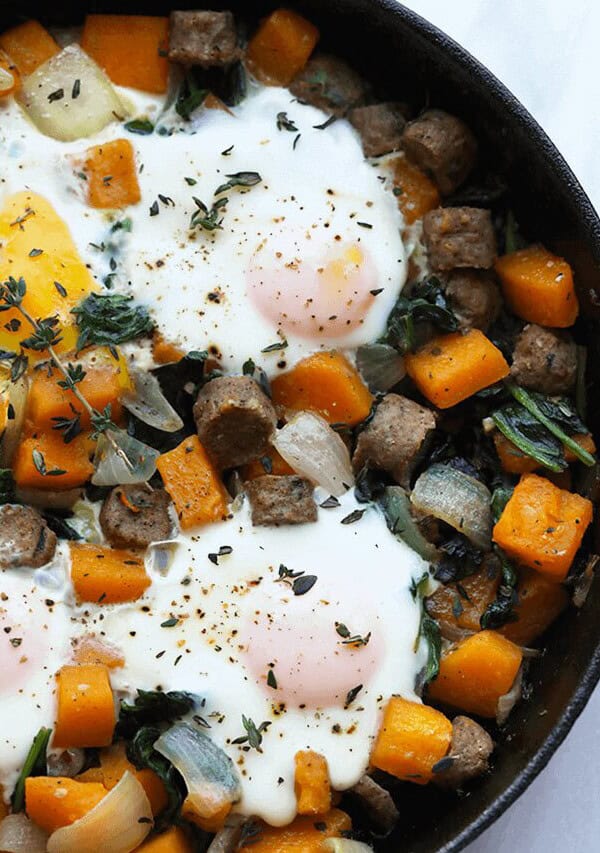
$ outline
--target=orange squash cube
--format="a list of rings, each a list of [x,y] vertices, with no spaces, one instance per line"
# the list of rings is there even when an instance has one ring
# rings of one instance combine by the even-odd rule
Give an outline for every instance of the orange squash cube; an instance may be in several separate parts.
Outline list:
[[[312,52],[319,38],[319,31],[314,25],[295,12],[287,9],[278,9],[264,19],[249,43],[246,56],[246,60],[249,70],[262,82],[268,85],[287,86],[304,67]]]
[[[561,489],[545,478],[532,474],[523,474],[493,531],[493,539],[509,557],[555,581],[564,581],[593,515],[593,506],[591,502],[577,494]]]
[[[134,553],[126,550],[110,548],[87,543],[70,542],[71,566],[71,579],[79,601],[108,604],[135,601],[141,596],[151,583],[150,579],[146,573],[143,559]]]
[[[282,827],[274,827],[259,822],[259,830],[250,848],[253,853],[322,853],[324,840],[330,838],[337,838],[352,828],[351,820],[346,813],[338,809],[332,809],[325,814],[312,816],[298,816],[292,823]]]
[[[412,224],[423,217],[425,213],[440,206],[440,196],[437,187],[430,178],[404,156],[394,156],[390,163],[392,170],[392,179],[397,202],[407,225]]]
[[[19,487],[46,490],[50,491],[72,489],[84,485],[92,476],[94,469],[90,457],[93,453],[93,443],[88,434],[82,433],[66,445],[61,434],[55,431],[39,431],[28,425],[25,430],[12,462],[13,474],[16,483]]]
[[[116,720],[114,700],[107,667],[99,665],[89,665],[73,666],[67,665],[62,667],[58,674],[58,705],[56,725],[54,731],[53,746],[60,748],[81,747],[99,747],[108,746],[112,741]]]
[[[102,784],[95,782],[84,782],[64,777],[37,776],[27,778],[25,782],[25,805],[28,817],[48,833],[52,833],[61,827],[72,824],[90,811],[106,796],[107,790]]]
[[[30,20],[0,34],[0,47],[8,56],[17,67],[20,75],[24,77],[32,73],[41,65],[53,56],[59,53],[61,48],[47,30],[37,20]]]
[[[331,790],[327,760],[320,754],[310,750],[296,752],[295,758],[295,789],[297,800],[297,812],[301,815],[313,815],[327,812],[331,807]]]
[[[184,831],[181,827],[173,827],[165,832],[152,838],[144,843],[138,849],[138,853],[193,853],[193,849],[191,844]]]
[[[120,208],[138,203],[142,199],[137,176],[137,169],[134,149],[130,141],[125,139],[117,139],[88,149],[82,171],[87,177],[86,185],[88,202],[93,208],[108,209]]]
[[[434,765],[446,755],[450,746],[452,731],[452,724],[443,714],[432,707],[397,696],[393,696],[386,705],[382,722],[371,756],[371,765],[401,779],[419,784],[426,784],[432,779]]]
[[[529,646],[538,639],[568,605],[570,599],[567,591],[563,586],[548,579],[539,573],[526,568],[522,568],[517,586],[517,602],[514,608],[517,616],[517,620],[506,624],[498,630],[501,634],[520,646]]]

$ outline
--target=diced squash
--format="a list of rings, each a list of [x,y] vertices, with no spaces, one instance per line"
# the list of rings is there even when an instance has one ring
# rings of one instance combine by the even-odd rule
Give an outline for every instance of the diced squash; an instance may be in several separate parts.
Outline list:
[[[108,746],[112,741],[116,719],[113,695],[107,667],[99,665],[82,665],[76,666],[64,665],[58,673],[58,704],[56,725],[54,731],[53,746],[61,748],[80,747],[97,747]]]
[[[30,20],[26,22],[0,34],[0,47],[10,58],[17,67],[21,76],[26,76],[31,74],[41,65],[53,56],[60,52],[60,47],[47,30],[37,20]]]
[[[275,449],[273,448],[260,459],[255,460],[243,466],[240,470],[241,475],[244,480],[252,480],[257,478],[266,474],[271,474],[280,476],[285,475],[290,475],[295,473],[291,467]]]
[[[493,531],[493,539],[509,557],[555,581],[564,581],[593,515],[593,503],[579,495],[559,488],[545,478],[532,474],[523,474]]]
[[[295,12],[288,9],[277,9],[262,21],[257,31],[249,42],[246,58],[248,68],[260,81],[268,85],[288,86],[296,75],[303,69],[319,39],[319,31],[314,25]]]
[[[82,37],[82,47],[98,64],[115,84],[157,94],[161,94],[167,91],[169,68],[166,53],[168,45],[168,18],[137,15],[113,15],[93,14],[86,17]]]
[[[52,833],[61,827],[69,825],[81,818],[99,803],[107,794],[106,788],[100,783],[78,781],[67,777],[36,776],[27,778],[25,782],[25,808],[30,819],[48,833]]]
[[[125,659],[120,651],[113,646],[91,635],[84,637],[78,641],[73,650],[72,660],[74,664],[80,665],[84,664],[103,665],[110,669],[123,667],[125,664]]]
[[[203,816],[198,813],[198,809],[193,797],[187,796],[182,806],[182,817],[207,832],[216,833],[223,828],[226,819],[231,811],[232,806],[231,802],[226,802],[217,807],[216,811],[209,816]]]
[[[71,564],[71,578],[78,601],[108,604],[135,601],[141,596],[151,583],[150,579],[146,573],[143,559],[134,553],[129,551],[85,543],[70,542]]]
[[[409,354],[404,358],[407,372],[423,395],[440,408],[444,409],[456,405],[481,390],[506,377],[509,372],[509,367],[500,350],[478,329],[471,329],[465,334],[453,333],[436,338],[414,353]]]
[[[438,677],[429,684],[428,692],[430,698],[469,713],[484,717],[496,717],[499,698],[509,692],[515,680],[522,662],[522,651],[518,646],[494,631],[485,630],[472,635],[442,656]]]
[[[300,816],[287,826],[281,827],[273,827],[259,822],[257,834],[253,839],[251,847],[252,853],[323,853],[323,841],[329,838],[339,837],[342,833],[350,830],[352,825],[349,816],[344,812],[338,809],[333,809],[323,815],[309,816]]]
[[[523,320],[548,327],[563,328],[572,326],[578,315],[579,307],[574,285],[572,270],[567,261],[554,255],[542,246],[536,245],[498,258],[495,267],[500,280],[505,300],[512,311]]]
[[[104,787],[104,778],[102,770],[100,766],[94,766],[81,773],[74,777],[77,781],[84,782],[89,782],[102,784]]]
[[[295,790],[297,801],[297,812],[301,815],[313,815],[328,812],[332,804],[332,796],[327,762],[324,756],[311,750],[297,752],[295,756]]]
[[[55,347],[58,352],[66,352],[75,348],[78,335],[72,308],[97,288],[95,282],[80,256],[67,226],[44,197],[28,191],[23,191],[7,197],[0,212],[0,282],[12,277],[25,279],[27,288],[22,306],[35,318],[43,318],[56,315],[60,321],[62,341]],[[0,328],[0,348],[19,352],[20,341],[30,336],[33,330],[14,308],[3,313]],[[30,359],[47,359],[47,353],[28,352]]]
[[[401,779],[419,784],[427,784],[433,776],[433,768],[448,752],[450,746],[452,731],[452,724],[442,713],[426,705],[405,699],[399,696],[393,696],[388,702],[384,711],[383,719],[371,755],[371,765]]]
[[[179,362],[185,356],[185,352],[175,344],[165,338],[159,333],[155,331],[152,340],[152,352],[154,360],[156,364],[169,364]]]
[[[519,474],[532,472],[542,467],[538,462],[531,457],[526,455],[499,431],[495,431],[493,435],[494,444],[503,470],[509,473]],[[582,448],[593,454],[596,450],[595,443],[591,434],[580,434],[572,437]],[[565,447],[565,459],[569,462],[575,461],[576,457],[571,449]]]
[[[517,603],[514,608],[518,617],[517,621],[509,622],[499,629],[499,633],[521,646],[528,646],[538,639],[569,604],[569,595],[564,587],[546,578],[542,574],[522,567],[517,587]]]
[[[56,431],[38,431],[26,425],[22,440],[17,449],[12,463],[14,480],[19,487],[49,491],[67,490],[83,486],[91,477],[94,470],[90,457],[93,452],[93,444],[88,434],[82,433],[66,445],[63,439],[63,435]]]
[[[70,44],[42,65],[32,74],[22,81],[22,86],[17,96],[26,113],[32,121],[43,134],[65,142],[93,135],[115,120],[123,120],[128,114],[128,108],[118,95],[107,76],[77,44]]]
[[[208,457],[197,436],[190,436],[174,449],[160,456],[157,462],[157,468],[163,480],[166,490],[172,498],[182,529],[188,529],[195,526],[223,520],[227,516],[229,498],[216,470]]]
[[[138,853],[193,853],[193,848],[182,827],[171,827],[169,830],[154,837],[144,843],[137,849]]]
[[[444,635],[444,627],[474,631],[480,631],[480,620],[486,609],[495,599],[500,580],[499,573],[490,573],[485,567],[476,573],[463,579],[457,584],[442,585],[427,600],[426,605],[427,611],[440,625]]]
[[[374,399],[358,372],[342,354],[336,351],[317,352],[297,363],[292,370],[277,376],[272,380],[272,399],[275,404],[295,411],[311,411],[320,415],[330,423],[342,423],[353,426],[364,420],[369,414]]]
[[[81,167],[81,174],[85,176],[85,188],[88,202],[91,207],[102,209],[114,209],[136,204],[141,200],[141,194],[137,174],[135,151],[130,141],[126,139],[117,139],[89,148],[85,153]]]
[[[111,416],[114,421],[118,421],[122,412],[120,400],[124,393],[133,389],[126,360],[118,349],[116,359],[108,348],[98,347],[87,351],[80,357],[68,361],[74,365],[80,365],[85,372],[85,378],[77,384],[77,389],[95,410],[102,412],[108,404],[111,408]],[[49,369],[45,366],[34,373],[30,387],[27,405],[27,418],[37,430],[52,430],[56,425],[56,418],[71,419],[74,415],[74,410],[80,414],[80,424],[83,429],[90,428],[90,416],[72,392],[61,388],[58,383],[65,377],[56,369]]]
[[[20,76],[15,64],[5,52],[0,49],[0,98],[13,94],[20,87]]]
[[[423,217],[425,213],[440,206],[440,196],[437,187],[429,177],[409,161],[406,157],[394,155],[388,162],[392,169],[392,179],[394,190],[398,205],[404,217],[406,224],[410,225]]]
[[[158,815],[166,806],[168,802],[168,797],[166,789],[163,783],[156,773],[148,768],[138,769],[127,759],[124,742],[119,742],[100,752],[100,761],[104,786],[110,790],[115,787],[127,770],[136,777],[144,789],[150,803],[153,815]]]

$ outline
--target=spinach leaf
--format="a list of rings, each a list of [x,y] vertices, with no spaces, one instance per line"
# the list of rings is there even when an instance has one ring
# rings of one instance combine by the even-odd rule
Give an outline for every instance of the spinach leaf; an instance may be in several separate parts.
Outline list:
[[[71,310],[76,316],[79,333],[77,349],[81,350],[91,344],[111,347],[132,340],[152,331],[154,325],[145,306],[132,304],[132,298],[119,294],[104,294],[92,293]]]
[[[403,354],[413,349],[420,343],[427,324],[431,324],[439,330],[450,332],[458,329],[458,321],[448,304],[439,280],[435,276],[431,276],[414,287],[410,296],[400,296],[388,318],[387,328],[382,340],[394,347]]]
[[[419,675],[419,685],[423,687],[438,676],[441,654],[441,633],[438,623],[431,617],[423,612],[421,620],[419,636],[426,640],[428,647],[428,657],[427,662],[423,670]]]
[[[186,121],[190,120],[193,112],[203,103],[209,93],[208,89],[203,87],[199,86],[193,73],[189,72],[186,76],[180,88],[175,104],[175,111]]]
[[[378,500],[381,496],[385,487],[385,482],[380,471],[371,468],[365,464],[356,477],[354,492],[356,499],[359,503],[369,503]]]
[[[498,429],[524,453],[552,471],[560,472],[567,467],[564,451],[564,447],[568,447],[581,462],[590,467],[595,464],[595,458],[581,447],[571,436],[590,432],[569,401],[562,397],[548,397],[536,392],[526,390],[508,381],[505,385],[514,399],[515,403],[509,403],[492,413],[491,417]]]
[[[129,121],[124,124],[125,129],[131,133],[142,135],[149,135],[153,133],[154,129],[154,124],[148,119],[140,118]]]
[[[434,575],[435,579],[445,584],[462,579],[474,573],[481,566],[483,559],[483,552],[475,547],[465,536],[459,533],[455,533],[439,547],[441,558],[435,568]]]
[[[136,731],[142,727],[171,722],[185,715],[198,705],[200,701],[198,696],[191,693],[179,691],[165,692],[139,690],[133,705],[122,701],[116,729],[116,736],[126,739],[132,738]]]
[[[154,749],[154,744],[161,734],[161,729],[151,726],[144,726],[138,730],[127,745],[126,750],[127,758],[139,769],[149,768],[160,778],[164,785],[168,796],[168,804],[158,817],[157,828],[167,827],[173,823],[179,812],[186,794],[185,786],[180,775],[169,761]]]
[[[11,469],[4,469],[0,468],[0,504],[10,503],[14,502],[16,498],[15,493],[15,483]]]
[[[513,488],[507,488],[503,486],[499,486],[492,492],[491,508],[494,525],[498,521],[513,492]]]
[[[514,609],[517,602],[516,584],[518,579],[517,572],[501,550],[496,547],[495,552],[501,561],[502,571],[502,580],[497,592],[495,600],[489,604],[480,619],[480,625],[483,630],[488,629],[496,630],[509,622],[517,621],[518,617]]]
[[[83,539],[83,538],[68,522],[64,517],[46,510],[42,514],[50,530],[54,532],[59,539],[75,541]]]
[[[46,758],[48,745],[52,730],[47,728],[41,728],[36,735],[33,741],[24,763],[23,767],[19,776],[11,799],[13,812],[18,812],[22,811],[24,807],[25,793],[25,781],[28,777],[35,776],[42,776],[47,774],[47,767]]]

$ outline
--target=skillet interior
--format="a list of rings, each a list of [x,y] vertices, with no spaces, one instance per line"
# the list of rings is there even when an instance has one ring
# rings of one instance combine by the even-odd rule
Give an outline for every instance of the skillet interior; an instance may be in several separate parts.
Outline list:
[[[429,103],[459,114],[473,128],[490,165],[504,176],[509,186],[512,207],[526,234],[567,257],[574,269],[582,304],[581,337],[591,349],[589,361],[589,420],[593,430],[600,430],[600,397],[598,393],[600,342],[600,220],[566,164],[534,120],[496,79],[450,39],[392,0],[295,0],[286,4],[303,12],[322,29],[322,46],[344,56],[385,94],[411,101],[418,108]],[[595,584],[581,613],[571,609],[552,626],[545,640],[546,653],[530,667],[529,681],[534,687],[531,698],[517,707],[504,730],[496,736],[498,745],[494,772],[473,786],[468,795],[460,798],[408,784],[397,785],[402,818],[393,836],[379,843],[378,851],[457,852],[503,812],[523,792],[567,734],[600,677],[600,624],[595,615],[600,606],[600,584]],[[76,24],[87,11],[142,13],[166,13],[172,7],[206,6],[232,9],[242,16],[259,16],[281,4],[262,0],[252,3],[236,0],[195,4],[184,0],[103,0],[99,2],[54,1],[51,6],[42,0],[0,0],[0,26],[4,28],[22,17],[38,17],[48,23]]]

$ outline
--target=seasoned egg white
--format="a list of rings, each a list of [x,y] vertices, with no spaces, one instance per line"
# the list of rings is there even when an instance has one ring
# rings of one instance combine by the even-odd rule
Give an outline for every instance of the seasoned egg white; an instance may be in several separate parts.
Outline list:
[[[402,219],[393,195],[385,187],[376,169],[365,161],[356,133],[345,120],[328,124],[325,113],[294,100],[286,89],[258,88],[233,111],[205,110],[191,128],[169,113],[159,118],[159,100],[127,91],[139,110],[151,115],[159,130],[148,136],[131,134],[116,122],[92,138],[65,144],[41,135],[13,101],[0,113],[0,201],[11,193],[27,188],[44,195],[68,224],[79,251],[99,282],[103,281],[148,305],[162,335],[185,350],[208,349],[219,356],[226,371],[238,372],[249,357],[273,375],[317,349],[352,348],[377,338],[405,280],[406,264],[401,234]],[[80,158],[89,146],[120,137],[127,137],[135,146],[142,199],[116,216],[87,206]],[[219,210],[221,230],[190,229],[191,216],[198,210],[195,197],[210,209],[216,199],[228,198],[226,207]],[[230,188],[215,196],[215,191],[239,172],[257,173],[261,181],[251,188]],[[128,219],[127,228],[112,232],[114,221]],[[296,131],[283,129],[291,122]]]

